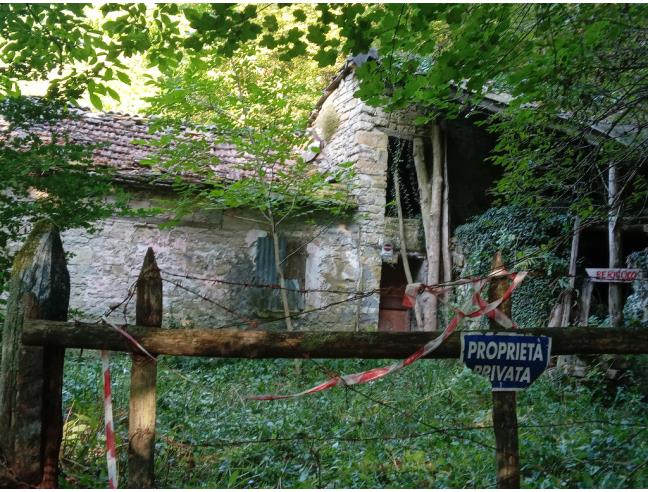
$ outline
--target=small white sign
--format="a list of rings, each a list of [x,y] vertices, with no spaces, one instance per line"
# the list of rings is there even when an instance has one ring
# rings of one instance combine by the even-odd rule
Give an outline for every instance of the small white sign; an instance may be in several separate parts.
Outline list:
[[[636,280],[641,277],[641,270],[637,269],[611,268],[586,268],[587,273],[593,282],[624,282],[628,283]]]

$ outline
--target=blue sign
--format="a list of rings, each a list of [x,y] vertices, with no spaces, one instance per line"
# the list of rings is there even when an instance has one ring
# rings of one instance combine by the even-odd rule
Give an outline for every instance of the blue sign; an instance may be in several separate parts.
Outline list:
[[[485,377],[491,381],[493,391],[515,391],[525,389],[541,375],[547,367],[551,351],[551,337],[509,333],[471,333],[467,332],[462,334],[461,341],[461,359],[472,371]]]

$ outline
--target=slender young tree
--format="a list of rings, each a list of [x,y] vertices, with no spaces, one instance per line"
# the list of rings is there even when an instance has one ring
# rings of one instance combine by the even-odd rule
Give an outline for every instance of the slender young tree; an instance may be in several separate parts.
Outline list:
[[[160,139],[161,150],[152,160],[181,175],[191,172],[201,177],[201,185],[191,185],[179,179],[176,187],[182,197],[175,208],[177,218],[197,208],[254,210],[259,218],[246,217],[268,232],[273,244],[274,262],[287,329],[293,329],[284,269],[285,259],[296,252],[291,250],[282,258],[280,238],[288,222],[298,219],[304,222],[322,210],[335,216],[347,212],[348,196],[343,185],[352,174],[348,163],[327,170],[308,160],[314,156],[310,134],[306,130],[306,122],[316,84],[312,76],[302,73],[309,60],[295,60],[290,64],[278,60],[271,52],[261,53],[253,46],[246,46],[226,58],[213,53],[182,67],[174,76],[160,81],[160,96],[151,100],[150,113],[163,117],[157,124],[175,130]],[[230,164],[227,170],[209,151],[216,144],[232,144],[238,159],[238,164]],[[222,177],[224,171],[236,174],[235,180]],[[191,126],[191,132],[182,129],[187,123]],[[173,140],[172,148],[165,148]]]

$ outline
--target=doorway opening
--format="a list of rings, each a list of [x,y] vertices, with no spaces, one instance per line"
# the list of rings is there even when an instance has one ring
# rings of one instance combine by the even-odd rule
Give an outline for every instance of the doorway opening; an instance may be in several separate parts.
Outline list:
[[[383,263],[381,273],[378,331],[406,332],[415,330],[416,321],[410,309],[403,307],[403,298],[407,284],[407,281],[401,257],[399,256],[397,263],[393,264]],[[408,258],[413,278],[416,279],[423,263],[422,259],[417,257],[408,255]]]

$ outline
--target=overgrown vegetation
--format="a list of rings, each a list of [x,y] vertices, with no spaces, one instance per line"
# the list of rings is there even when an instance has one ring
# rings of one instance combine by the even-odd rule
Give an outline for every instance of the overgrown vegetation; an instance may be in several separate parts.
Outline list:
[[[546,323],[550,311],[560,291],[567,286],[566,274],[569,242],[556,240],[564,237],[569,223],[565,215],[555,214],[543,221],[538,220],[532,210],[519,206],[492,208],[456,229],[455,234],[459,246],[464,255],[464,265],[457,273],[459,277],[477,276],[487,274],[494,254],[498,250],[502,252],[505,265],[512,271],[530,270],[529,276],[517,290],[513,300],[513,318],[520,326],[527,327],[540,326]]]
[[[624,310],[624,318],[629,326],[635,325],[648,328],[648,283],[646,278],[642,278],[632,283],[633,293],[627,298]],[[636,268],[640,269],[644,272],[648,272],[648,248],[630,254],[627,259],[627,264],[629,268]]]
[[[491,487],[495,486],[494,440],[491,425],[491,396],[487,382],[453,361],[421,361],[390,378],[351,390],[337,389],[305,398],[280,402],[246,402],[245,395],[293,391],[325,378],[324,370],[346,373],[374,367],[382,361],[304,361],[301,375],[296,375],[291,360],[263,361],[163,357],[159,365],[156,464],[157,487],[171,488],[294,487],[381,488]],[[550,371],[518,397],[523,487],[648,487],[644,442],[648,436],[648,404],[632,386],[609,396],[601,386],[600,374],[594,369],[585,385],[571,385]],[[100,363],[94,353],[71,351],[67,358],[64,403],[67,419],[63,453],[61,486],[104,488],[107,482],[104,452]],[[130,361],[126,355],[113,355],[114,408],[121,472],[126,471],[127,401]]]
[[[95,169],[92,165],[92,152],[95,146],[71,142],[68,134],[57,129],[55,122],[61,118],[75,118],[69,107],[55,102],[24,98],[0,99],[0,180],[2,187],[0,194],[0,295],[5,291],[16,243],[25,239],[33,224],[42,219],[48,219],[58,226],[60,230],[81,227],[91,230],[97,220],[125,210],[126,194],[113,188],[111,170],[104,168]],[[116,199],[109,203],[103,200],[110,193]]]

